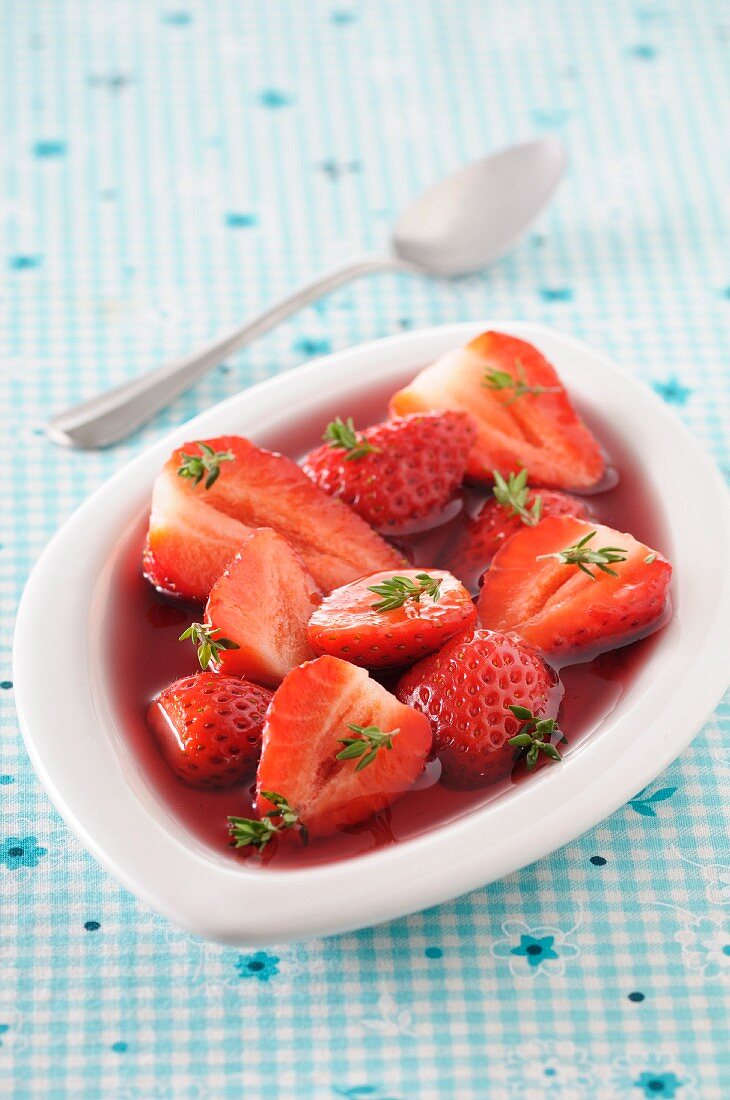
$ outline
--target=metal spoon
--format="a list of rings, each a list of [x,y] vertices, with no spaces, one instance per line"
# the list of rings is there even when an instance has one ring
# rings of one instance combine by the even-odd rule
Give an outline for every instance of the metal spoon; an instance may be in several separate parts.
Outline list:
[[[48,435],[56,444],[89,449],[104,447],[124,439],[202,377],[209,370],[302,307],[356,277],[379,271],[396,271],[437,276],[455,276],[476,272],[506,255],[549,202],[564,173],[566,158],[562,145],[555,139],[544,139],[507,148],[463,168],[425,192],[410,205],[393,227],[390,253],[364,255],[335,268],[272,305],[259,316],[197,350],[54,416],[45,427]]]

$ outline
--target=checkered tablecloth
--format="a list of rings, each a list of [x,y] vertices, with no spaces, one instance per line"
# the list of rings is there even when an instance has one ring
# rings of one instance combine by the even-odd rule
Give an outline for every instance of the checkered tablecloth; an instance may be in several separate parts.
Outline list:
[[[14,717],[10,653],[13,609],[29,569],[51,533],[90,491],[165,428],[254,382],[326,351],[417,326],[470,318],[528,318],[574,333],[631,366],[669,401],[729,472],[730,8],[721,0],[86,0],[4,0],[2,7],[2,380],[0,717],[0,1095],[22,1098],[271,1098],[374,1100],[593,1100],[714,1100],[730,1096],[727,993],[730,980],[729,711],[726,705],[670,770],[605,823],[540,863],[443,907],[356,934],[248,952],[203,943],[172,928],[103,873],[54,812],[27,759]],[[561,136],[571,152],[571,173],[551,211],[518,251],[489,273],[447,285],[381,275],[338,292],[222,366],[134,439],[103,454],[61,452],[45,440],[41,426],[51,411],[132,375],[227,327],[331,262],[381,243],[393,216],[411,195],[449,170],[502,144],[547,131]],[[63,623],[48,623],[65,646]]]

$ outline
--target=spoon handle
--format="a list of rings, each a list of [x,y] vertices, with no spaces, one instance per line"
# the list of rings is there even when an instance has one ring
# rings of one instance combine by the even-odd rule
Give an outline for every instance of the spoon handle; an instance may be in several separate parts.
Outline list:
[[[384,270],[409,270],[396,257],[386,255],[366,254],[330,270],[276,302],[256,317],[184,357],[170,361],[143,375],[57,414],[46,424],[46,431],[51,440],[62,445],[86,449],[102,448],[124,439],[190,387],[208,371],[307,304],[359,276]]]

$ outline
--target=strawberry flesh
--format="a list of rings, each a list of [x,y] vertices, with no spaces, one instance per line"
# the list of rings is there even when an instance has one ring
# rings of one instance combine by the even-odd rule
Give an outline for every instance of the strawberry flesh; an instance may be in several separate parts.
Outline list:
[[[447,555],[446,560],[450,570],[470,589],[474,587],[474,583],[490,565],[495,555],[510,538],[525,526],[523,519],[494,498],[489,498],[485,503],[478,515],[470,521]],[[588,514],[587,506],[582,500],[561,492],[548,490],[539,490],[528,493],[526,508],[531,509],[537,497],[541,500],[541,518],[553,515],[565,515],[585,518]]]
[[[452,639],[439,651],[421,661],[402,676],[396,687],[397,698],[427,715],[431,723],[434,739],[434,750],[442,765],[442,782],[449,787],[468,789],[486,786],[510,775],[517,753],[508,741],[520,732],[523,723],[508,710],[509,705],[523,706],[541,718],[556,718],[562,694],[562,686],[556,673],[548,666],[534,647],[517,636],[478,629]]]
[[[411,787],[425,766],[431,745],[431,728],[423,715],[399,702],[361,668],[326,655],[291,671],[275,694],[265,723],[261,756],[257,777],[256,811],[260,817],[273,808],[262,792],[272,791],[286,798],[311,836],[327,835],[365,820],[392,803]],[[357,759],[338,760],[342,739],[354,736],[348,725],[376,726],[384,732],[399,730],[392,738],[392,749],[380,748],[370,764],[356,771]]]
[[[424,593],[418,600],[407,598],[401,606],[387,610],[377,610],[375,606],[382,598],[369,589],[393,578],[393,572],[377,573],[333,591],[313,613],[309,623],[309,640],[313,650],[320,655],[326,653],[371,669],[393,668],[409,664],[440,647],[447,640],[473,623],[477,616],[469,593],[451,574],[442,570],[429,570],[428,576],[441,581],[438,600]],[[402,570],[397,575],[419,585],[420,570]]]
[[[434,409],[462,410],[470,413],[477,425],[477,441],[470,454],[466,473],[476,480],[490,482],[494,468],[505,477],[526,467],[531,484],[558,489],[595,489],[604,477],[606,466],[600,445],[577,415],[554,368],[533,345],[505,334],[487,331],[464,347],[448,353],[421,372],[391,399],[391,414],[396,416]],[[484,384],[490,371],[505,374],[532,389],[541,388],[543,392],[524,392],[517,396],[515,388],[493,389]]]
[[[158,591],[187,601],[204,602],[214,582],[251,532],[251,528],[210,506],[201,493],[190,494],[188,485],[182,481],[169,463],[154,482],[149,526],[143,557],[143,571],[145,576]]]
[[[234,677],[203,672],[178,680],[162,691],[153,701],[148,710],[147,722],[167,763],[178,779],[190,786],[203,789],[226,788],[239,783],[254,772],[260,754],[262,727],[273,694],[265,688]]]
[[[481,624],[495,630],[515,630],[555,662],[568,663],[590,660],[599,653],[620,646],[654,631],[660,624],[667,605],[671,566],[662,556],[628,534],[573,517],[548,517],[535,527],[524,527],[498,552],[485,576],[477,604]],[[612,576],[589,564],[593,579],[573,564],[565,564],[553,557],[537,560],[541,555],[558,553],[576,543],[592,531],[597,532],[589,545],[593,548],[618,547],[626,553],[626,560],[610,564],[617,576]]]
[[[410,415],[367,428],[357,438],[374,448],[361,456],[348,457],[346,450],[326,444],[311,452],[303,461],[304,472],[324,491],[348,504],[371,525],[386,533],[403,532],[404,527],[441,511],[462,483],[469,453],[476,439],[476,426],[468,413],[448,411]]]
[[[221,650],[218,658],[220,671],[273,687],[277,686],[290,670],[314,656],[307,637],[307,622],[321,599],[319,590],[298,555],[280,535],[268,528],[259,528],[248,535],[236,556],[213,586],[207,601],[205,617],[207,625],[217,631],[217,636],[229,639],[237,644],[238,648]]]
[[[404,562],[401,556],[346,505],[321,492],[290,458],[263,449],[239,436],[225,436],[205,441],[214,451],[231,452],[234,458],[221,464],[218,478],[211,487],[178,476],[183,453],[197,453],[197,443],[186,443],[172,454],[155,483],[144,563],[145,574],[159,590],[204,602],[213,584],[240,548],[251,528],[272,527],[293,546],[321,589],[326,591],[378,569],[396,567]]]

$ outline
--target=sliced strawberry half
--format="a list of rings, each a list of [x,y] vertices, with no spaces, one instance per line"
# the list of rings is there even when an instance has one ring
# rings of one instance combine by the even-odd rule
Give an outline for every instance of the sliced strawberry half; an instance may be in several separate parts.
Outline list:
[[[554,368],[537,349],[525,341],[497,332],[487,331],[464,347],[448,353],[418,374],[409,385],[394,395],[391,401],[391,413],[398,416],[431,409],[464,410],[472,415],[477,425],[477,441],[468,459],[467,474],[476,480],[491,481],[494,468],[504,476],[526,467],[533,484],[558,489],[594,489],[605,475],[605,461],[599,444],[578,416]]]
[[[356,432],[351,418],[344,422],[339,418],[329,424],[324,436],[326,443],[309,454],[303,462],[303,470],[325,492],[346,502],[368,522],[385,533],[396,531],[441,512],[463,481],[468,456],[476,438],[476,427],[468,413],[449,411],[406,416]]]
[[[525,526],[535,526],[543,517],[564,515],[585,518],[590,513],[584,501],[559,491],[530,489],[524,477],[526,470],[505,480],[496,470],[494,496],[488,499],[477,516],[470,521],[446,556],[446,561],[451,571],[471,589],[489,566],[494,556],[510,538]]]
[[[159,591],[191,601],[204,602],[214,582],[251,532],[251,528],[210,506],[201,495],[192,494],[175,472],[166,467],[154,482],[149,526],[143,557],[143,573]]]
[[[321,589],[328,591],[374,570],[401,565],[404,559],[345,504],[322,493],[290,458],[259,448],[242,437],[226,436],[187,444],[172,454],[155,483],[150,524],[144,558],[145,574],[159,589],[194,600],[205,601],[212,585],[241,546],[250,529],[263,526],[273,528],[293,546]],[[221,457],[217,465],[205,452]]]
[[[234,642],[237,648],[222,649],[217,655],[217,664],[222,672],[243,677],[268,686],[277,686],[290,670],[315,656],[308,642],[307,627],[310,616],[321,600],[320,592],[298,555],[280,535],[268,527],[251,531],[236,556],[213,586],[206,605],[205,621],[214,636]]]
[[[481,788],[503,778],[512,770],[519,749],[510,741],[522,733],[528,753],[528,764],[536,762],[539,755],[560,758],[551,744],[562,691],[557,674],[548,666],[535,648],[517,636],[479,629],[452,639],[439,651],[421,661],[403,675],[396,687],[397,698],[422,712],[430,719],[434,736],[434,750],[442,764],[442,781],[448,786],[460,788]]]
[[[425,766],[431,745],[431,728],[425,716],[398,702],[387,690],[370,678],[364,669],[325,655],[290,672],[276,693],[265,723],[262,753],[257,775],[256,811],[260,818],[276,810],[276,803],[268,796],[272,793],[285,800],[301,826],[312,836],[326,835],[364,820],[389,805],[411,787]]]
[[[476,621],[476,612],[469,593],[451,574],[442,570],[405,570],[396,574],[385,572],[375,574],[333,591],[312,614],[308,629],[310,645],[317,654],[327,653],[368,668],[377,669],[399,667],[410,663],[440,647],[449,638]]]
[[[147,720],[162,753],[174,774],[187,785],[204,789],[228,787],[240,782],[254,772],[260,754],[262,727],[273,694],[261,686],[228,676],[220,676],[210,672],[202,672],[177,681],[162,691],[150,705]]]
[[[485,576],[477,606],[482,624],[496,630],[515,630],[553,660],[563,663],[588,660],[598,653],[621,646],[654,630],[660,623],[667,604],[671,565],[658,553],[626,533],[579,519],[568,517],[548,517],[534,527],[524,527],[498,552]]]

